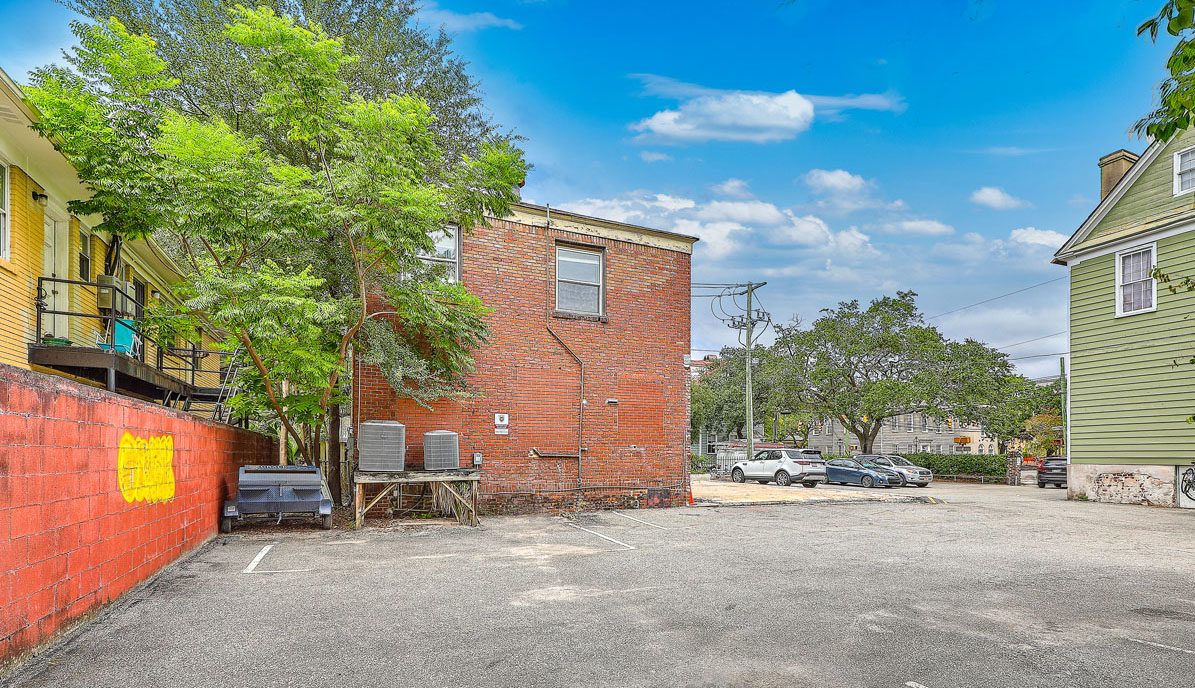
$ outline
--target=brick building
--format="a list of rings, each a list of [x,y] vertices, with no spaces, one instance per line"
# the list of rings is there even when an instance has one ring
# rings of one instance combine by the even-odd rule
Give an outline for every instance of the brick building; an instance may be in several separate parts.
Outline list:
[[[396,394],[374,367],[354,363],[354,429],[365,420],[396,420],[406,425],[406,470],[421,469],[423,433],[436,429],[459,432],[462,468],[476,464],[482,470],[482,504],[489,511],[555,510],[591,506],[630,507],[685,502],[688,498],[689,373],[686,368],[690,344],[690,257],[695,238],[522,203],[513,206],[511,215],[462,236],[444,238],[435,257],[492,311],[487,317],[490,341],[479,352],[470,385],[481,394],[475,400],[443,402],[430,411]]]

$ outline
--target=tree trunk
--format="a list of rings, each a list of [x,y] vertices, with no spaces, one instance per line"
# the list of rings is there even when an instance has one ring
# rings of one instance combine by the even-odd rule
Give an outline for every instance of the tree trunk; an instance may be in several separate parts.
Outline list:
[[[342,455],[340,441],[340,415],[338,407],[332,406],[328,418],[328,447],[326,464],[326,473],[334,505],[342,504],[341,475],[341,465]]]

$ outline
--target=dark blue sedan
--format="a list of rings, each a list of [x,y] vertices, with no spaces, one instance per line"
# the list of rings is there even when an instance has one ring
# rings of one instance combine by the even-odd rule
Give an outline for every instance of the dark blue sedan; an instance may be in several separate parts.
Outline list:
[[[859,462],[853,459],[831,459],[826,462],[827,483],[856,484],[866,488],[896,485],[900,484],[900,477],[894,472],[886,470],[876,464]]]

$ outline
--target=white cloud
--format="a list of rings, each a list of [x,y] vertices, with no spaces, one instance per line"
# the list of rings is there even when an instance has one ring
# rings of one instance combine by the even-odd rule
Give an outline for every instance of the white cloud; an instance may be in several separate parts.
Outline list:
[[[659,139],[683,142],[730,141],[765,143],[788,140],[807,129],[813,121],[813,105],[794,90],[779,94],[739,91],[726,91],[713,95],[699,96],[682,102],[678,109],[663,110],[632,125],[632,129],[641,132],[640,140]]]
[[[998,210],[1006,210],[1026,207],[1030,205],[1027,201],[1014,197],[998,187],[987,186],[976,190],[970,195],[970,201],[974,203]]]
[[[692,219],[678,219],[673,223],[672,230],[680,233],[698,237],[702,240],[698,245],[698,250],[708,258],[722,258],[738,250],[742,246],[736,235],[749,234],[751,230],[736,222],[723,221],[703,223]]]
[[[787,217],[773,204],[755,200],[745,201],[729,201],[715,200],[702,207],[696,214],[697,219],[717,221],[726,220],[748,224],[758,224],[773,225],[780,224],[786,221]]]
[[[436,1],[428,1],[416,15],[419,19],[433,26],[443,27],[445,31],[452,33],[460,33],[492,28],[506,28],[516,30],[523,29],[522,25],[515,21],[510,19],[499,17],[490,12],[460,13],[440,8]]]
[[[869,243],[870,237],[853,226],[835,235],[835,241],[839,247],[851,253],[858,253],[870,247]]]
[[[869,184],[863,177],[841,169],[832,170],[812,169],[804,177],[804,182],[817,193],[860,193],[866,191]]]
[[[1045,246],[1054,249],[1061,247],[1068,239],[1066,235],[1050,230],[1042,230],[1031,227],[1013,229],[1008,237],[1010,241],[1023,244]]]
[[[750,198],[752,195],[748,188],[748,183],[743,180],[735,178],[730,178],[722,182],[711,186],[711,188],[717,195],[739,198]]]
[[[886,223],[880,226],[884,231],[895,234],[929,236],[943,236],[953,234],[955,230],[952,226],[935,220],[921,219],[907,220]]]
[[[776,228],[772,234],[775,242],[781,244],[794,244],[806,246],[827,245],[833,243],[833,234],[825,221],[813,215],[797,216],[790,214],[786,223]]]
[[[716,141],[767,143],[789,140],[808,129],[814,120],[815,108],[830,115],[849,109],[881,110],[898,112],[903,109],[903,101],[891,94],[870,94],[839,96],[805,96],[792,89],[780,93],[732,89],[722,90],[705,87],[651,74],[631,75],[641,80],[648,94],[679,100],[679,107],[660,111],[631,125],[631,129],[641,133],[635,140],[644,141],[653,140],[678,143]]]
[[[662,152],[650,151],[645,150],[640,152],[640,156],[643,161],[649,163],[670,161],[674,160],[672,156]]]
[[[904,210],[906,205],[900,200],[889,203],[873,195],[875,184],[861,176],[842,169],[829,170],[813,169],[795,181],[802,182],[814,192],[823,197],[815,203],[819,209],[827,213],[837,215],[845,215],[865,209]]]
[[[840,96],[822,96],[812,95],[807,97],[819,112],[836,113],[845,109],[858,109],[901,113],[906,109],[906,105],[902,97],[893,93],[884,94],[864,94]]]

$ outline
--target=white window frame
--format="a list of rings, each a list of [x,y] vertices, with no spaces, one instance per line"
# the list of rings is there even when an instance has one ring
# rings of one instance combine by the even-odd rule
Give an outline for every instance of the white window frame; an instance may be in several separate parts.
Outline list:
[[[1124,249],[1115,253],[1114,269],[1115,273],[1115,317],[1119,318],[1157,311],[1157,280],[1151,277],[1150,280],[1153,292],[1150,308],[1134,310],[1127,312],[1123,312],[1123,302],[1121,291],[1123,285],[1122,278],[1122,256],[1147,250],[1151,251],[1151,270],[1157,266],[1157,242],[1151,242]]]
[[[4,191],[0,195],[0,259],[11,261],[11,213],[10,209],[12,192],[10,166],[4,158],[0,157],[0,190]]]
[[[1172,167],[1172,185],[1173,195],[1177,196],[1191,193],[1195,193],[1195,187],[1184,190],[1180,189],[1179,165],[1180,157],[1184,154],[1195,151],[1195,145],[1181,150],[1174,153]]]
[[[913,413],[908,413],[906,419],[906,432],[910,433],[914,432],[914,423],[915,421]]]
[[[462,239],[462,233],[457,225],[450,225],[447,230],[452,232],[455,243],[455,257],[450,259],[434,255],[430,255],[418,253],[416,255],[419,261],[429,265],[438,265],[451,266],[453,271],[451,281],[458,284],[462,279],[461,258],[463,244]]]
[[[555,301],[555,311],[580,315],[601,317],[605,315],[606,304],[605,263],[605,251],[600,249],[568,244],[556,244],[554,253],[555,267],[554,281]],[[560,255],[562,251],[570,251],[576,253],[587,253],[596,254],[598,258],[598,282],[595,283],[569,279],[560,278]],[[598,308],[596,312],[572,310],[560,307],[560,285],[562,281],[568,283],[580,284],[598,287]]]
[[[76,257],[76,267],[78,267],[79,258],[86,256],[88,262],[89,270],[89,274],[83,275],[80,270],[79,278],[81,281],[90,282],[94,271],[94,266],[91,248],[91,230],[80,222],[78,229],[80,240],[80,248],[79,253]]]

